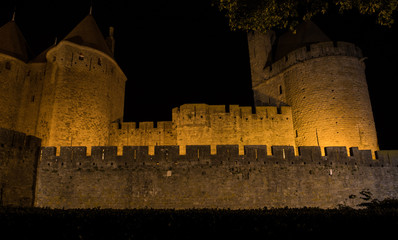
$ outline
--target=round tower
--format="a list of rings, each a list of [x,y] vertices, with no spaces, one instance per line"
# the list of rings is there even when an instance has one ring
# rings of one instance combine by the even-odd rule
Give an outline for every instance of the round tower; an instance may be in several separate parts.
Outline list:
[[[318,146],[322,148],[328,146],[336,146],[357,147],[374,151],[379,150],[378,146],[374,120],[366,80],[364,59],[360,49],[351,43],[339,42],[331,42],[319,29],[313,22],[305,22],[298,27],[297,34],[288,33],[280,37],[275,55],[276,61],[264,70],[264,81],[252,87],[257,95],[263,97],[258,102],[280,105],[288,105],[292,107],[293,128],[297,146]]]
[[[119,66],[113,58],[113,53],[108,46],[97,25],[92,15],[88,15],[56,46],[49,50],[46,55],[47,61],[47,72],[44,84],[38,124],[38,136],[42,138],[44,146],[87,146],[90,151],[90,146],[109,145],[110,126],[112,122],[122,121],[123,117],[125,83],[126,78]]]
[[[26,63],[28,59],[27,48],[26,42],[19,28],[15,22],[14,17],[11,21],[7,23],[0,28],[0,104],[0,127],[14,130],[18,130],[16,125],[21,98],[21,94],[26,72]]]

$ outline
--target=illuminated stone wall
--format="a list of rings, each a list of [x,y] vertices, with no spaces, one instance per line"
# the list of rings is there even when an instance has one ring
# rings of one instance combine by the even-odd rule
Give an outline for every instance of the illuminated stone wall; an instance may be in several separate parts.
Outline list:
[[[190,104],[186,104],[173,109],[173,122],[176,126],[177,138],[177,143],[182,149],[187,145],[211,145],[211,153],[215,153],[216,145],[239,145],[239,150],[243,155],[243,145],[286,145],[295,146],[293,131],[293,127],[290,107],[283,107],[278,110],[277,107],[257,107],[254,114],[251,107],[241,107],[237,105],[230,105],[228,111],[226,111],[226,106],[222,105]]]
[[[152,155],[154,151],[154,146],[161,145],[176,145],[180,146],[180,153],[185,155],[185,145],[210,145],[212,154],[216,152],[216,145],[231,145],[235,144],[239,146],[239,152],[243,154],[243,145],[286,145],[295,146],[291,111],[290,107],[257,107],[254,114],[251,107],[241,107],[237,105],[230,105],[227,112],[225,105],[189,104],[185,104],[172,110],[172,122],[157,122],[156,127],[153,122],[142,122],[138,124],[134,122],[128,123],[125,122],[112,124],[112,129],[110,137],[110,145],[117,146],[120,155],[123,146],[149,146],[149,151]],[[268,151],[272,151],[269,147]]]
[[[361,149],[370,149],[374,151],[378,150],[376,131],[366,80],[364,64],[361,51],[352,44],[343,42],[324,42],[297,49],[264,70],[264,81],[252,87],[256,98],[256,103],[260,102],[264,105],[291,105],[296,145],[301,146],[317,145],[322,147],[327,146],[343,146],[352,147],[357,146]]]
[[[148,146],[150,154],[154,154],[154,146],[163,145],[176,145],[177,143],[176,131],[173,122],[164,121],[166,122],[157,122],[155,127],[155,122],[138,122],[140,123],[132,122],[115,123],[111,125],[110,144],[112,146],[117,146],[119,155],[122,153],[123,146]]]
[[[62,41],[47,53],[47,72],[44,83],[37,130],[37,136],[43,139],[43,145],[48,146],[79,146],[108,145],[109,141],[110,127],[111,123],[121,121],[123,117],[125,84],[126,77],[112,58],[102,52],[86,47],[74,44],[66,41]]]
[[[21,101],[18,116],[17,126],[17,130],[26,134],[31,135],[36,135],[36,128],[38,121],[39,110],[41,102],[43,88],[43,84],[46,74],[46,63],[31,63],[27,65],[27,70],[22,90],[20,93]]]
[[[117,156],[117,147],[93,147],[91,156],[86,156],[86,147],[62,147],[60,156],[55,156],[56,148],[44,148],[38,174],[36,206],[56,208],[90,208],[94,207],[109,208],[229,208],[234,209],[272,207],[317,207],[328,208],[343,204],[354,206],[362,201],[360,192],[364,190],[370,191],[374,198],[398,197],[398,160],[389,158],[373,159],[370,151],[360,151],[356,148],[351,149],[351,156],[347,156],[346,148],[336,147],[326,149],[326,156],[322,156],[319,147],[301,147],[299,156],[294,156],[292,146],[272,146],[272,155],[267,154],[267,146],[245,146],[244,155],[238,155],[239,147],[230,145],[218,146],[216,154],[212,155],[208,146],[186,146],[186,155],[180,155],[178,146],[155,146],[154,155],[148,155],[148,147],[125,147],[122,156]]]
[[[29,207],[33,205],[35,194],[35,188],[37,177],[37,167],[40,151],[41,140],[32,136],[27,136],[22,133],[0,128],[0,206],[9,206],[7,205]]]
[[[20,60],[10,56],[0,53],[0,127],[15,130],[17,130],[17,126],[18,112],[20,107],[21,99],[21,94],[23,87],[27,65]]]

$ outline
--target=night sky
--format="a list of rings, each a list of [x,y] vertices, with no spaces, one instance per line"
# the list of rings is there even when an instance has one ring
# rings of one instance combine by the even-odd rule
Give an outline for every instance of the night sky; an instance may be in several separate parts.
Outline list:
[[[93,15],[104,35],[107,36],[109,26],[114,26],[116,43],[115,58],[127,76],[124,121],[171,121],[171,108],[187,103],[228,104],[238,104],[242,106],[253,106],[253,100],[251,87],[249,57],[245,32],[230,32],[228,25],[228,21],[218,9],[210,6],[210,0],[172,0],[131,1],[125,0],[99,1],[93,0]],[[398,110],[398,93],[396,85],[398,78],[398,23],[391,28],[378,26],[374,18],[352,13],[343,16],[332,13],[312,19],[332,40],[352,42],[359,46],[366,57],[366,72],[379,141],[380,149],[398,149]],[[16,21],[29,44],[31,56],[35,56],[53,44],[56,37],[61,41],[89,12],[91,0],[45,1],[32,1],[2,0],[0,4],[0,26],[11,20],[12,14],[16,8]]]

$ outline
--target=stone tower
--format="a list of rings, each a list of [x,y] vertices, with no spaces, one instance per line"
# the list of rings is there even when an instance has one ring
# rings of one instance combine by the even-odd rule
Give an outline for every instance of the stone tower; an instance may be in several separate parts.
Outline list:
[[[291,106],[296,146],[338,146],[357,147],[364,149],[378,150],[377,138],[371,105],[366,80],[364,59],[360,49],[351,43],[341,42],[333,42],[313,23],[309,21],[303,23],[298,26],[295,34],[289,32],[281,36],[273,53],[274,59],[271,64],[263,65],[262,78],[252,78],[252,84],[256,105]],[[251,66],[258,68],[258,61],[257,52],[253,52],[255,42],[249,38],[249,45]],[[262,51],[269,51],[269,48]]]
[[[47,62],[37,124],[36,136],[42,138],[44,146],[87,146],[89,150],[92,145],[108,145],[110,126],[112,122],[121,121],[123,117],[125,85],[126,77],[114,59],[113,55],[91,14],[88,14],[61,42],[46,51],[45,56]]]
[[[26,73],[28,57],[27,44],[19,28],[13,19],[0,28],[0,102],[0,127],[14,130],[18,130],[16,126],[21,99],[21,94]]]

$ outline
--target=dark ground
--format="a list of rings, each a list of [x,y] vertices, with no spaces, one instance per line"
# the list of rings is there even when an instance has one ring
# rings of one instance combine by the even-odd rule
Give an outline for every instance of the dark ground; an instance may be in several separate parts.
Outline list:
[[[36,238],[45,239],[298,239],[304,237],[303,239],[375,239],[390,238],[395,236],[398,225],[398,215],[397,200],[391,205],[386,204],[358,210],[350,208],[331,209],[327,210],[315,208],[289,209],[227,210],[205,209],[171,210],[136,209],[130,210],[95,209],[55,210],[35,208],[22,208],[4,207],[0,208],[0,231],[3,236],[13,236],[9,239],[32,239]]]

